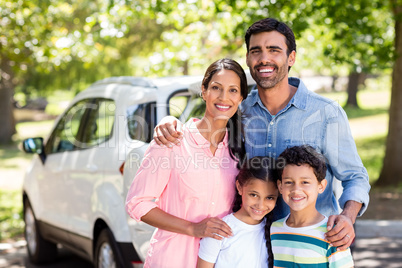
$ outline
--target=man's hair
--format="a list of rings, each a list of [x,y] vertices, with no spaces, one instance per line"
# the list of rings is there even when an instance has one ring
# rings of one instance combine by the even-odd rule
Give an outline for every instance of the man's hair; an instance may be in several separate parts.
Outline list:
[[[245,36],[245,40],[247,49],[247,52],[249,52],[249,48],[250,40],[251,35],[266,32],[276,31],[280,33],[285,36],[286,40],[287,50],[288,57],[292,51],[296,51],[296,43],[294,34],[290,27],[284,23],[272,18],[266,18],[256,22],[250,26],[246,32]]]
[[[326,163],[324,156],[318,152],[312,147],[309,145],[303,145],[299,146],[296,146],[288,148],[283,151],[278,158],[284,163],[278,170],[279,176],[279,180],[282,180],[282,175],[284,168],[288,165],[295,165],[300,166],[306,164],[312,167],[314,171],[315,177],[316,175],[318,181],[320,182],[325,179],[326,171],[327,170]]]

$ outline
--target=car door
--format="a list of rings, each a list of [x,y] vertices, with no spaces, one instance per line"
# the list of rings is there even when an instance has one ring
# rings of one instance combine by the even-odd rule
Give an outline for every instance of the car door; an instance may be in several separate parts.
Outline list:
[[[80,137],[83,130],[83,126],[82,122],[84,122],[88,112],[88,108],[91,100],[81,100],[72,105],[70,109],[60,118],[46,143],[45,148],[46,159],[41,170],[37,176],[38,191],[42,209],[41,220],[54,227],[50,235],[56,236],[60,239],[66,241],[68,240],[67,232],[62,232],[69,229],[69,207],[72,193],[68,183],[68,173],[72,166],[73,161],[78,155],[80,148]]]
[[[114,170],[114,179],[118,181],[121,176],[119,172],[117,159],[113,157],[116,150],[116,142],[109,141],[113,136],[113,127],[115,119],[115,112],[116,108],[115,103],[112,99],[97,98],[92,100],[87,114],[84,123],[80,139],[80,147],[79,154],[75,155],[71,160],[71,168],[66,173],[66,185],[71,192],[69,204],[69,210],[70,238],[77,247],[85,246],[85,241],[88,242],[88,238],[92,238],[93,226],[93,221],[99,208],[96,207],[101,203],[98,199],[104,195],[98,192],[106,190],[113,195],[118,195],[116,185],[104,183],[105,170]],[[113,197],[108,204],[113,208]]]

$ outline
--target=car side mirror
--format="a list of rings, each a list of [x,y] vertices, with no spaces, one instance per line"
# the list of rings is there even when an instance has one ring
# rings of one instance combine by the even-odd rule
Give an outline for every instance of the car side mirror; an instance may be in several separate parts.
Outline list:
[[[39,137],[35,137],[37,138],[29,138],[22,141],[22,148],[24,152],[29,153],[35,153],[39,154],[39,155],[44,153],[44,151],[43,138]]]
[[[22,141],[22,150],[27,153],[38,154],[43,164],[45,163],[46,157],[44,149],[43,137],[37,137],[35,138],[29,138]]]

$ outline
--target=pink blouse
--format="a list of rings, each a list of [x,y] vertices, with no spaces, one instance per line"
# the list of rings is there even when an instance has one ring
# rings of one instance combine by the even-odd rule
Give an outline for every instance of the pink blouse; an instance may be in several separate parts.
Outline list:
[[[219,144],[214,157],[210,150],[210,144],[201,134],[194,124],[199,119],[190,119],[183,128],[184,137],[180,145],[169,148],[161,147],[152,141],[144,156],[142,163],[131,185],[126,202],[126,209],[130,216],[138,221],[154,207],[158,207],[169,214],[194,222],[199,222],[208,217],[222,217],[230,213],[235,193],[235,178],[238,173],[236,166],[237,162],[230,157],[227,141],[227,130],[223,141]],[[158,268],[163,267],[196,267],[199,244],[199,238],[157,229],[152,238],[144,267]]]

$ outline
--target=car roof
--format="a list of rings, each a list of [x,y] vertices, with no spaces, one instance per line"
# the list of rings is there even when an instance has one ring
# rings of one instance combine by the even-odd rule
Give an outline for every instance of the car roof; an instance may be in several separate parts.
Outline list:
[[[201,83],[204,76],[195,76],[186,75],[182,76],[176,76],[153,78],[142,77],[126,76],[111,77],[100,80],[92,84],[86,89],[78,94],[74,99],[80,99],[93,96],[105,91],[107,91],[109,96],[116,95],[116,94],[123,95],[126,93],[139,90],[146,94],[158,94],[164,95],[180,89],[188,89],[193,94],[198,94],[201,90]],[[246,72],[248,85],[252,85],[256,83],[252,78],[248,70]]]

